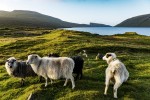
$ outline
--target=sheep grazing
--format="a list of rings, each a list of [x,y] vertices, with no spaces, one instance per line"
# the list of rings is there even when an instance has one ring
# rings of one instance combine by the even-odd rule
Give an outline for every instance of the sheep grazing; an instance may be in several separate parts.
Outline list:
[[[21,85],[24,85],[24,79],[27,77],[33,76],[37,76],[37,74],[35,74],[35,73],[32,69],[30,65],[27,65],[25,61],[18,61],[14,58],[16,57],[11,57],[7,59],[5,65],[6,70],[9,75],[12,76],[16,77],[21,78]]]
[[[126,68],[124,64],[116,58],[116,54],[114,53],[106,53],[106,54],[103,58],[104,61],[105,59],[108,65],[107,69],[106,70],[106,78],[105,83],[106,87],[105,85],[105,90],[104,94],[107,95],[107,91],[110,83],[111,81],[115,80],[113,89],[114,93],[114,98],[117,98],[117,90],[121,85],[123,82],[127,81],[128,77],[129,77],[129,73]]]
[[[99,53],[98,53],[95,59],[98,60],[98,59],[102,59],[103,55]]]
[[[82,79],[83,74],[82,70],[83,70],[84,61],[82,57],[80,56],[74,56],[70,58],[74,59],[73,60],[75,64],[75,66],[73,70],[73,73],[76,74],[77,74],[75,78],[75,80],[79,79],[77,78]],[[80,76],[80,77],[79,78],[79,76]]]
[[[44,57],[42,58],[36,54],[31,54],[33,55],[29,55],[28,58],[27,63],[30,64],[35,73],[36,73],[40,76],[44,77],[46,81],[45,83],[45,87],[47,87],[47,80],[48,78],[53,79],[67,78],[66,79],[66,80],[64,84],[64,86],[66,86],[69,78],[70,80],[71,78],[72,85],[72,89],[76,88],[75,87],[74,78],[72,75],[73,70],[74,66],[74,62],[71,58],[65,57],[60,57],[56,58],[52,57]]]
[[[84,55],[87,59],[88,56],[86,50],[83,50],[83,57]]]
[[[73,71],[74,74],[76,74],[75,80],[79,79],[77,78],[82,79],[83,74],[82,70],[83,70],[84,61],[82,57],[80,56],[75,56],[71,57],[73,60],[75,64]],[[58,53],[57,55],[54,53],[52,53],[47,56],[52,57],[59,57]]]

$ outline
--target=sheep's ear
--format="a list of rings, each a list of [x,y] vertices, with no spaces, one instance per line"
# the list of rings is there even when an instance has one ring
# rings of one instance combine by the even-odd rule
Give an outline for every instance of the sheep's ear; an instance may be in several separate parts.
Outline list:
[[[106,58],[111,57],[109,56],[113,56],[110,54],[106,54]]]

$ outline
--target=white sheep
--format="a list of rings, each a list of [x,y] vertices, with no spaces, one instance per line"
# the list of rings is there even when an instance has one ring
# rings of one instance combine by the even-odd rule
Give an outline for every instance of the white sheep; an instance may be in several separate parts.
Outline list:
[[[70,80],[71,78],[72,85],[72,89],[76,88],[75,87],[74,78],[72,75],[72,74],[74,67],[74,62],[71,58],[65,57],[60,57],[56,58],[50,57],[52,58],[46,57],[44,57],[42,58],[36,54],[31,54],[33,55],[29,55],[28,58],[27,63],[30,64],[35,73],[36,73],[40,76],[44,77],[46,81],[45,86],[46,88],[47,84],[47,80],[48,78],[53,79],[67,78],[66,79],[66,80],[64,84],[64,86],[66,86],[69,78]]]
[[[105,85],[105,90],[104,94],[107,95],[107,92],[110,82],[113,81],[111,82],[115,81],[114,84],[113,91],[114,89],[114,98],[117,98],[117,90],[121,85],[123,82],[127,81],[128,77],[129,77],[129,73],[126,68],[124,64],[116,58],[116,54],[114,53],[106,53],[106,54],[103,58],[103,60],[106,60],[108,65],[107,69],[106,70],[106,78],[105,83],[106,87]]]

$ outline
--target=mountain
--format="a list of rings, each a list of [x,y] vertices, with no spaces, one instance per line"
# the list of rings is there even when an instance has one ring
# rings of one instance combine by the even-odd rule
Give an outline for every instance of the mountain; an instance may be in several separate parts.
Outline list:
[[[87,26],[89,25],[83,24],[79,24],[67,22],[61,20],[57,18],[56,18],[46,15],[41,14],[37,12],[31,11],[19,10],[15,10],[11,12],[4,11],[0,11],[0,27],[4,27],[2,26],[9,27],[45,27],[56,28],[71,27],[76,27]]]
[[[89,27],[112,27],[109,25],[102,24],[96,23],[90,23]]]
[[[68,22],[62,20],[57,18],[52,17],[47,15],[41,14],[37,12],[32,11],[20,10],[15,10],[10,12],[4,11],[0,11],[0,27],[40,27],[44,28],[42,27],[51,28],[62,28],[79,27],[88,27],[91,25],[85,24],[80,24]]]
[[[145,14],[147,15],[142,15],[130,18],[124,21],[117,25],[115,26],[120,27],[150,27],[150,14]]]

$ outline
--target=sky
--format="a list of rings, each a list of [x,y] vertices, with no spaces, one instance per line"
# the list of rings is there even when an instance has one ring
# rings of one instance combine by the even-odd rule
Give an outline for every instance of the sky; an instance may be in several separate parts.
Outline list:
[[[99,23],[110,25],[114,26],[114,25],[118,24],[123,21],[129,18],[136,16],[150,13],[150,0],[0,0],[0,10],[10,11],[17,10],[26,10],[35,11],[40,13],[58,18],[65,21],[78,23],[85,24],[89,24],[90,22]]]

